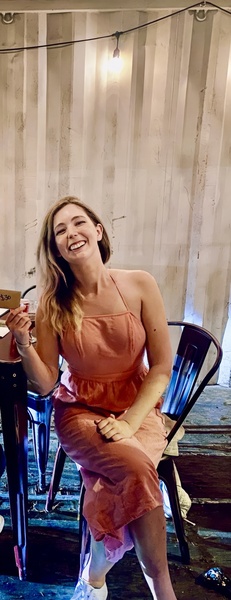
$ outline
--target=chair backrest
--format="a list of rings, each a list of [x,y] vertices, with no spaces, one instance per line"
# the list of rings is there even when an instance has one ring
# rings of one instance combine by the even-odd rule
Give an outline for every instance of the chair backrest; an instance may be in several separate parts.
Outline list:
[[[36,289],[36,285],[33,285],[31,286],[24,291],[21,296],[21,298],[25,298],[28,294],[30,291],[31,293],[31,291]]]
[[[222,349],[217,339],[209,332],[201,326],[185,322],[177,321],[169,321],[167,325],[182,328],[180,339],[174,360],[171,377],[161,410],[176,422],[167,437],[169,443],[183,422],[210,379],[217,370],[220,364],[222,357]],[[208,370],[194,392],[194,389],[203,364],[209,349],[212,344],[215,350],[215,355],[212,365]]]

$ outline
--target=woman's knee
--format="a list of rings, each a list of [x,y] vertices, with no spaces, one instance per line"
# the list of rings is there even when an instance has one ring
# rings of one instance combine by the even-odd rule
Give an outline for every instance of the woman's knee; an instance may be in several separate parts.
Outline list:
[[[129,447],[125,446],[122,452],[122,456],[115,457],[115,468],[117,472],[117,476],[120,479],[125,478],[123,479],[132,478],[141,481],[144,479],[148,479],[152,480],[157,478],[156,470],[153,463],[145,453],[141,449],[137,448]]]

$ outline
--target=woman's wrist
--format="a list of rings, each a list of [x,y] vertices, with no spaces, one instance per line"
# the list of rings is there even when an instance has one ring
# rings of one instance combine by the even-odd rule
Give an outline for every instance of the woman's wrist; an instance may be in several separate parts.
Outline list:
[[[18,342],[16,339],[16,344],[17,346],[27,348],[31,346],[31,341],[29,340],[28,342],[24,343]]]
[[[133,423],[132,422],[132,418],[130,421],[128,417],[127,419],[127,414],[125,419],[125,416],[121,416],[121,420],[125,421],[129,426],[132,430],[134,435],[134,432],[135,434],[139,427],[138,425],[138,427]]]
[[[30,340],[26,343],[24,343],[18,342],[16,339],[16,344],[17,350],[20,356],[23,357],[27,357],[27,351],[32,345],[32,344]]]

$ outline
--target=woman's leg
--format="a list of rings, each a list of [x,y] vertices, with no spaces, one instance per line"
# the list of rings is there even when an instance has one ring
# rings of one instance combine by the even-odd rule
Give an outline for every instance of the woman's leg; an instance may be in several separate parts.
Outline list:
[[[136,553],[146,580],[154,599],[157,600],[177,600],[173,590],[170,578],[167,559],[166,542],[166,532],[164,512],[162,506],[158,507],[146,513],[141,517],[130,523],[129,528],[134,544]]]
[[[154,599],[155,600],[177,600],[173,590],[170,578],[167,559],[166,548],[166,536],[165,519],[162,507],[159,506],[131,523],[129,527],[134,542],[136,553],[146,580]],[[106,575],[113,566],[112,562],[107,560],[105,554],[105,550],[103,542],[96,542],[91,535],[91,550],[89,560],[81,576],[95,588],[101,588],[105,582]]]
[[[82,575],[83,579],[90,583],[93,587],[98,588],[102,587],[105,582],[106,575],[110,570],[113,566],[113,562],[106,560],[105,550],[103,542],[96,542],[91,535],[91,544],[90,555],[89,560],[83,570]]]
[[[60,441],[66,452],[74,461],[82,466],[81,470],[86,491],[84,502],[84,515],[96,539],[105,536],[105,544],[110,561],[106,561],[103,544],[94,541],[88,569],[83,574],[95,587],[103,582],[106,574],[111,568],[115,547],[126,547],[124,535],[124,526],[132,521],[129,530],[132,535],[139,560],[144,568],[145,576],[156,600],[176,600],[170,581],[166,555],[165,524],[163,511],[160,507],[162,500],[157,473],[152,460],[157,464],[166,443],[164,433],[155,414],[149,415],[136,435],[129,439],[108,443],[97,432],[95,424],[96,414],[87,410],[80,413],[77,407],[71,405],[56,412],[56,426]],[[152,532],[150,542],[150,527]],[[153,556],[154,560],[148,559]]]

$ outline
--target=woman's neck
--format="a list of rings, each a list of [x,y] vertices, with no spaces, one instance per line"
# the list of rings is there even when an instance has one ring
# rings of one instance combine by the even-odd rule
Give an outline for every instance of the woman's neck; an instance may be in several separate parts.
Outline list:
[[[85,268],[83,272],[79,272],[75,275],[78,282],[78,286],[84,298],[88,298],[91,296],[97,296],[107,287],[110,280],[110,275],[108,269],[103,265],[101,265],[97,268],[93,267]]]

